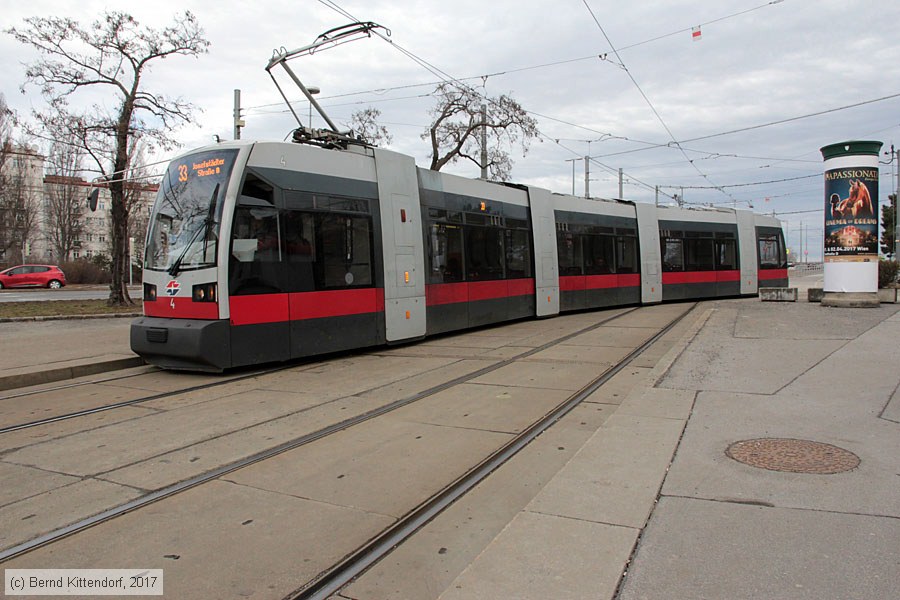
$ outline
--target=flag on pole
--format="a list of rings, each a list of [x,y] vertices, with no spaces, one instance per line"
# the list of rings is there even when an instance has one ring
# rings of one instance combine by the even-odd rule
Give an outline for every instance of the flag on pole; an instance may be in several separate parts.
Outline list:
[[[692,28],[692,37],[693,41],[699,41],[701,38],[702,33],[701,32],[701,26],[697,26]]]

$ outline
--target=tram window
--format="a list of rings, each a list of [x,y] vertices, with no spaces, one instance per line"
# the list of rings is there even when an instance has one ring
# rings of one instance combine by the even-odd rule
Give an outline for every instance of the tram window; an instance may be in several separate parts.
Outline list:
[[[431,225],[429,232],[429,283],[449,283],[462,281],[463,277],[462,268],[463,263],[462,256],[462,229],[458,226],[435,223]]]
[[[583,275],[582,241],[581,236],[567,231],[561,231],[557,230],[557,245],[559,269],[560,276]]]
[[[270,205],[274,205],[274,191],[271,185],[263,181],[253,174],[248,172],[242,190],[242,195],[251,198],[262,200]]]
[[[239,206],[235,209],[235,215],[233,227],[232,254],[235,259],[240,262],[275,262],[280,261],[280,248],[278,214],[275,209]]]
[[[503,229],[489,227],[465,227],[466,279],[472,281],[504,279],[504,268]]]
[[[786,268],[786,260],[782,248],[780,236],[776,234],[759,234],[758,238],[759,256],[759,267],[763,269],[773,269]]]
[[[509,229],[505,231],[506,242],[505,246],[506,250],[506,274],[507,278],[526,278],[532,276],[531,267],[531,245],[529,239],[528,232],[524,230],[513,230]]]
[[[710,238],[689,238],[684,240],[684,260],[685,270],[690,271],[701,271],[714,270],[714,253],[713,240]]]
[[[684,271],[683,243],[681,239],[673,238],[663,238],[662,243],[662,249],[663,259],[662,270],[665,272]]]
[[[733,239],[719,239],[715,241],[716,251],[716,270],[734,270],[738,269],[736,251],[736,241]]]
[[[593,235],[584,237],[583,243],[585,275],[593,275],[615,273],[615,238],[612,236],[600,235]]]
[[[638,253],[637,237],[632,237],[618,236],[616,239],[616,272],[620,274],[640,273]]]
[[[369,218],[330,214],[321,214],[318,230],[321,255],[321,275],[317,287],[329,288],[367,285],[372,285],[371,228]]]

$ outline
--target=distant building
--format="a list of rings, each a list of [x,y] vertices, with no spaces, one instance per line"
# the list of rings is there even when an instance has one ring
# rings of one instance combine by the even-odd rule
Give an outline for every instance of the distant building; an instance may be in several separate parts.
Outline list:
[[[108,184],[87,181],[83,178],[44,174],[45,157],[32,148],[16,147],[9,155],[3,166],[4,177],[0,178],[0,184],[15,180],[20,187],[14,195],[8,185],[6,193],[0,188],[0,265],[21,262],[41,262],[56,263],[68,260],[90,259],[100,255],[111,256],[111,198]],[[132,248],[133,261],[139,263],[143,254],[144,237],[149,216],[159,186],[155,184],[134,183],[128,185],[128,191],[136,195],[136,201],[131,211],[130,228],[134,244]],[[71,197],[69,215],[52,216],[54,198]],[[60,256],[57,248],[60,227],[66,227],[71,248],[68,256]],[[30,228],[16,227],[27,204],[27,210],[35,211],[34,223]],[[95,187],[100,190],[96,211],[92,211],[88,205],[88,197]],[[2,241],[8,238],[15,242],[3,245]]]

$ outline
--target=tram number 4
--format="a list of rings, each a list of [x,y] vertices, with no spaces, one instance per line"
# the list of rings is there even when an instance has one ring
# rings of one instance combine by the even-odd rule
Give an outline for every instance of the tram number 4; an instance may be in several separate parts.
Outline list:
[[[175,309],[175,302],[174,298],[171,298],[170,303],[170,307],[173,309]]]

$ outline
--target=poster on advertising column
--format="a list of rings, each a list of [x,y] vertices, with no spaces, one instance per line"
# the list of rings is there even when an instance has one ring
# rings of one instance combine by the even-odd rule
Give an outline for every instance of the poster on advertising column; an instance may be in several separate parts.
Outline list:
[[[824,248],[825,262],[849,262],[877,260],[878,250],[878,184],[879,172],[877,167],[851,167],[828,170],[825,173],[825,237]]]

